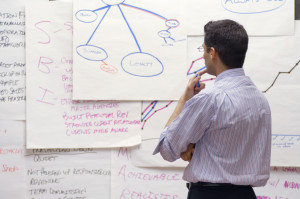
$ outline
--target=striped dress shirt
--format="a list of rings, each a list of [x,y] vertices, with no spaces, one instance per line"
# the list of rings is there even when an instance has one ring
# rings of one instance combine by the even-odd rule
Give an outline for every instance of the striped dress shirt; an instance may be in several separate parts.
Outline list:
[[[192,159],[184,171],[183,179],[190,182],[230,183],[240,185],[264,186],[269,178],[270,170],[271,140],[271,111],[268,103],[265,97],[245,74],[242,68],[227,70],[218,75],[213,86],[205,89],[186,102],[181,113],[162,133],[158,144],[153,154],[160,153],[163,158],[168,161],[174,161],[180,158],[180,154],[186,150],[189,143],[196,143],[195,150]]]

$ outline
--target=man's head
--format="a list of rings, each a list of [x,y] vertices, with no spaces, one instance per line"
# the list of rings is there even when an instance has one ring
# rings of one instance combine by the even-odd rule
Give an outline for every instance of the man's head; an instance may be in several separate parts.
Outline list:
[[[230,20],[221,20],[217,21],[211,21],[207,23],[204,27],[204,34],[205,32],[204,41],[206,53],[209,53],[212,47],[217,52],[218,56],[223,64],[228,68],[242,68],[247,50],[248,46],[248,36],[246,31],[243,26],[234,21]]]

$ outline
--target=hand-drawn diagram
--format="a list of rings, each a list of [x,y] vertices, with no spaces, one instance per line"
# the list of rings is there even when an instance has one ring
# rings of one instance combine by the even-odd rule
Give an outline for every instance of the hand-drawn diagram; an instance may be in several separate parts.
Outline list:
[[[187,9],[186,16],[188,23],[186,23],[188,35],[204,35],[204,31],[198,27],[203,27],[209,20],[230,19],[237,21],[246,28],[248,35],[255,36],[288,35],[292,35],[294,31],[294,1],[286,0],[228,0],[206,1],[202,2],[200,7],[199,4],[199,0],[191,0],[186,2]],[[266,26],[265,21],[269,21]]]
[[[273,147],[280,148],[290,148],[294,146],[295,144],[299,144],[300,142],[300,135],[296,135],[280,134],[272,134],[272,143]]]
[[[142,120],[141,118],[142,125],[141,129],[143,130],[147,121],[155,114],[159,111],[160,111],[170,106],[173,102],[173,101],[168,102],[165,106],[162,107],[155,110],[154,110],[158,102],[159,101],[152,101],[142,112]],[[147,111],[148,109],[148,113]]]
[[[277,1],[278,0],[271,1],[273,0],[263,1],[244,1],[226,0],[221,0],[221,3],[224,9],[232,13],[239,14],[253,14],[264,13],[274,11],[280,8],[285,4],[287,0],[283,0]]]
[[[142,130],[143,130],[145,126],[147,121],[155,114],[157,113],[157,112],[169,107],[169,106],[173,101],[168,102],[166,105],[161,108],[154,110],[157,105],[158,101],[152,101],[151,103],[147,105],[145,109],[143,109],[142,114],[141,123],[142,121]],[[194,75],[203,70],[206,69],[206,65],[205,67],[203,56],[192,61],[190,66],[189,67],[187,72],[187,76]],[[217,79],[215,78],[208,78],[201,80],[201,82],[211,81]],[[198,64],[196,66],[196,63],[200,63]],[[149,109],[150,107],[150,110],[148,110]],[[147,109],[148,111],[147,113]]]
[[[175,42],[182,41],[174,39],[172,36],[171,30],[181,25],[177,19],[169,19],[161,15],[146,9],[125,3],[125,0],[100,0],[106,5],[102,7],[92,10],[83,9],[76,12],[75,16],[78,21],[85,23],[92,23],[96,21],[98,17],[99,17],[97,13],[105,9],[105,12],[102,16],[102,18],[85,44],[80,45],[76,47],[76,51],[78,55],[87,60],[92,61],[98,61],[102,62],[101,69],[107,72],[114,73],[118,72],[117,67],[111,65],[106,63],[105,60],[110,56],[105,49],[100,46],[95,45],[91,44],[93,38],[107,14],[113,7],[118,9],[122,17],[131,33],[132,36],[138,49],[138,52],[132,52],[124,56],[122,60],[120,65],[124,72],[131,75],[141,77],[151,77],[161,75],[164,71],[164,64],[157,56],[147,52],[143,51],[137,37],[127,19],[124,12],[123,13],[123,8],[130,8],[150,14],[154,16],[158,17],[163,20],[167,28],[157,32],[157,35],[162,38],[163,45],[171,44]]]
[[[203,66],[199,69],[195,70],[191,72],[191,69],[194,67],[195,63],[196,63],[201,60],[203,60],[203,57],[199,57],[201,58],[198,58],[193,61],[192,62],[187,72],[187,75],[197,74],[196,73],[201,71],[205,69],[207,67],[205,65]]]
[[[91,0],[87,1],[79,0],[74,0],[73,9],[74,34],[73,37],[73,56],[74,60],[73,85],[74,89],[73,96],[73,100],[141,100],[145,101],[162,100],[167,101],[178,100],[180,96],[179,90],[183,88],[186,81],[185,71],[186,57],[186,43],[185,22],[182,18],[181,4],[179,0],[166,0],[162,2],[158,0],[143,0],[139,1],[131,0]],[[120,89],[120,85],[122,88],[122,92],[110,92]]]
[[[295,64],[296,65],[292,67],[289,71],[285,72],[278,72],[277,76],[276,77],[272,83],[267,89],[262,92],[265,93],[270,89],[271,89],[271,86],[272,88],[278,78],[281,74],[289,74],[297,67],[300,62],[300,60]]]

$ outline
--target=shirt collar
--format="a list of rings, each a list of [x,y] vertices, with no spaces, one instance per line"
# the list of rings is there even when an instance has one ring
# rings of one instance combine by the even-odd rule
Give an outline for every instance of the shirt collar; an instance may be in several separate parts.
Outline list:
[[[224,71],[217,76],[215,82],[216,82],[228,77],[244,76],[245,76],[245,73],[243,68],[236,68],[232,69],[229,69]]]

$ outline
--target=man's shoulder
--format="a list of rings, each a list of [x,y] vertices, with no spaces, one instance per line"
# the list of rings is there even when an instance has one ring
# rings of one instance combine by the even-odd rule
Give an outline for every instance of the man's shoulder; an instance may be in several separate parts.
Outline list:
[[[212,86],[213,87],[206,88],[202,90],[201,91],[201,92],[197,94],[192,98],[188,101],[187,105],[193,105],[191,104],[198,106],[209,106],[214,105],[217,100],[225,94],[223,90],[219,88]]]
[[[200,96],[198,97],[203,97],[203,96],[207,98],[211,98],[212,99],[223,94],[224,94],[224,90],[223,87],[220,87],[216,85],[213,85],[213,86],[203,89],[198,95]]]

